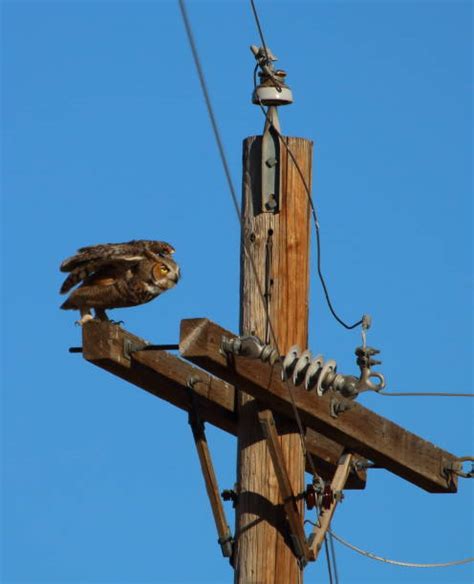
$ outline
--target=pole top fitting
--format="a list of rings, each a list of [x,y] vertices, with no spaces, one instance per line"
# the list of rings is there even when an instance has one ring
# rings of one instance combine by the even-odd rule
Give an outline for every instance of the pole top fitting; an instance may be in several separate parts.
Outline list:
[[[256,86],[252,95],[252,102],[257,105],[268,106],[275,106],[288,105],[293,103],[293,97],[291,89],[285,84],[286,72],[280,69],[275,70],[273,64],[278,58],[266,47],[258,47],[253,44],[250,48],[261,70],[259,72],[260,83]]]

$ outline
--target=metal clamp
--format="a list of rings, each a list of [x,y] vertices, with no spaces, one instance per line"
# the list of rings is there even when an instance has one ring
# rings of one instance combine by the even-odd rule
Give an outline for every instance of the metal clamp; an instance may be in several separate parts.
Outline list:
[[[225,355],[232,354],[240,356],[243,356],[255,359],[259,359],[264,362],[269,362],[272,366],[280,359],[278,352],[270,345],[266,345],[256,336],[246,336],[230,338],[223,336],[221,340],[220,349],[221,353]]]
[[[233,551],[234,540],[231,534],[230,529],[225,536],[218,538],[218,542],[221,547],[222,553],[224,557],[232,557]]]

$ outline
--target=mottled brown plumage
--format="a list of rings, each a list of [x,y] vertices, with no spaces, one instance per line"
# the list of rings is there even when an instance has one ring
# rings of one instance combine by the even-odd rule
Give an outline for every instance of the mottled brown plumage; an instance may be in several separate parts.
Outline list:
[[[180,276],[179,267],[169,254],[174,252],[173,247],[164,242],[145,240],[134,240],[126,243],[110,243],[80,248],[77,254],[65,260],[60,267],[61,271],[70,272],[59,291],[64,294],[80,283],[81,283],[69,296],[60,308],[80,310],[81,315],[80,324],[92,319],[91,309],[95,309],[96,319],[107,320],[105,309],[134,306],[148,302],[177,284]]]

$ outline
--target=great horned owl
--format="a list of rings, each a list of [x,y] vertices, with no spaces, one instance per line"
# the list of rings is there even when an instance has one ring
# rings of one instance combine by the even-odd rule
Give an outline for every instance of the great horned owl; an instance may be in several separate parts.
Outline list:
[[[100,320],[108,320],[105,309],[134,306],[146,303],[176,285],[180,277],[180,268],[171,257],[175,249],[166,242],[147,240],[134,240],[124,243],[109,243],[79,248],[78,253],[62,262],[60,270],[69,273],[59,292],[63,294],[80,284],[60,307],[64,309],[80,310],[81,319],[77,322],[81,325],[92,319],[91,309],[94,309],[96,318]]]

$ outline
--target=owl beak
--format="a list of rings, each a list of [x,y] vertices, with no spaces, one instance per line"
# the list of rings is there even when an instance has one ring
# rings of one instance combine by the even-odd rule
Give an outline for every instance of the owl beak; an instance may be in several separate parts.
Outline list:
[[[171,278],[174,283],[176,284],[179,280],[181,275],[180,273],[175,273],[177,274],[174,274],[172,278]]]

